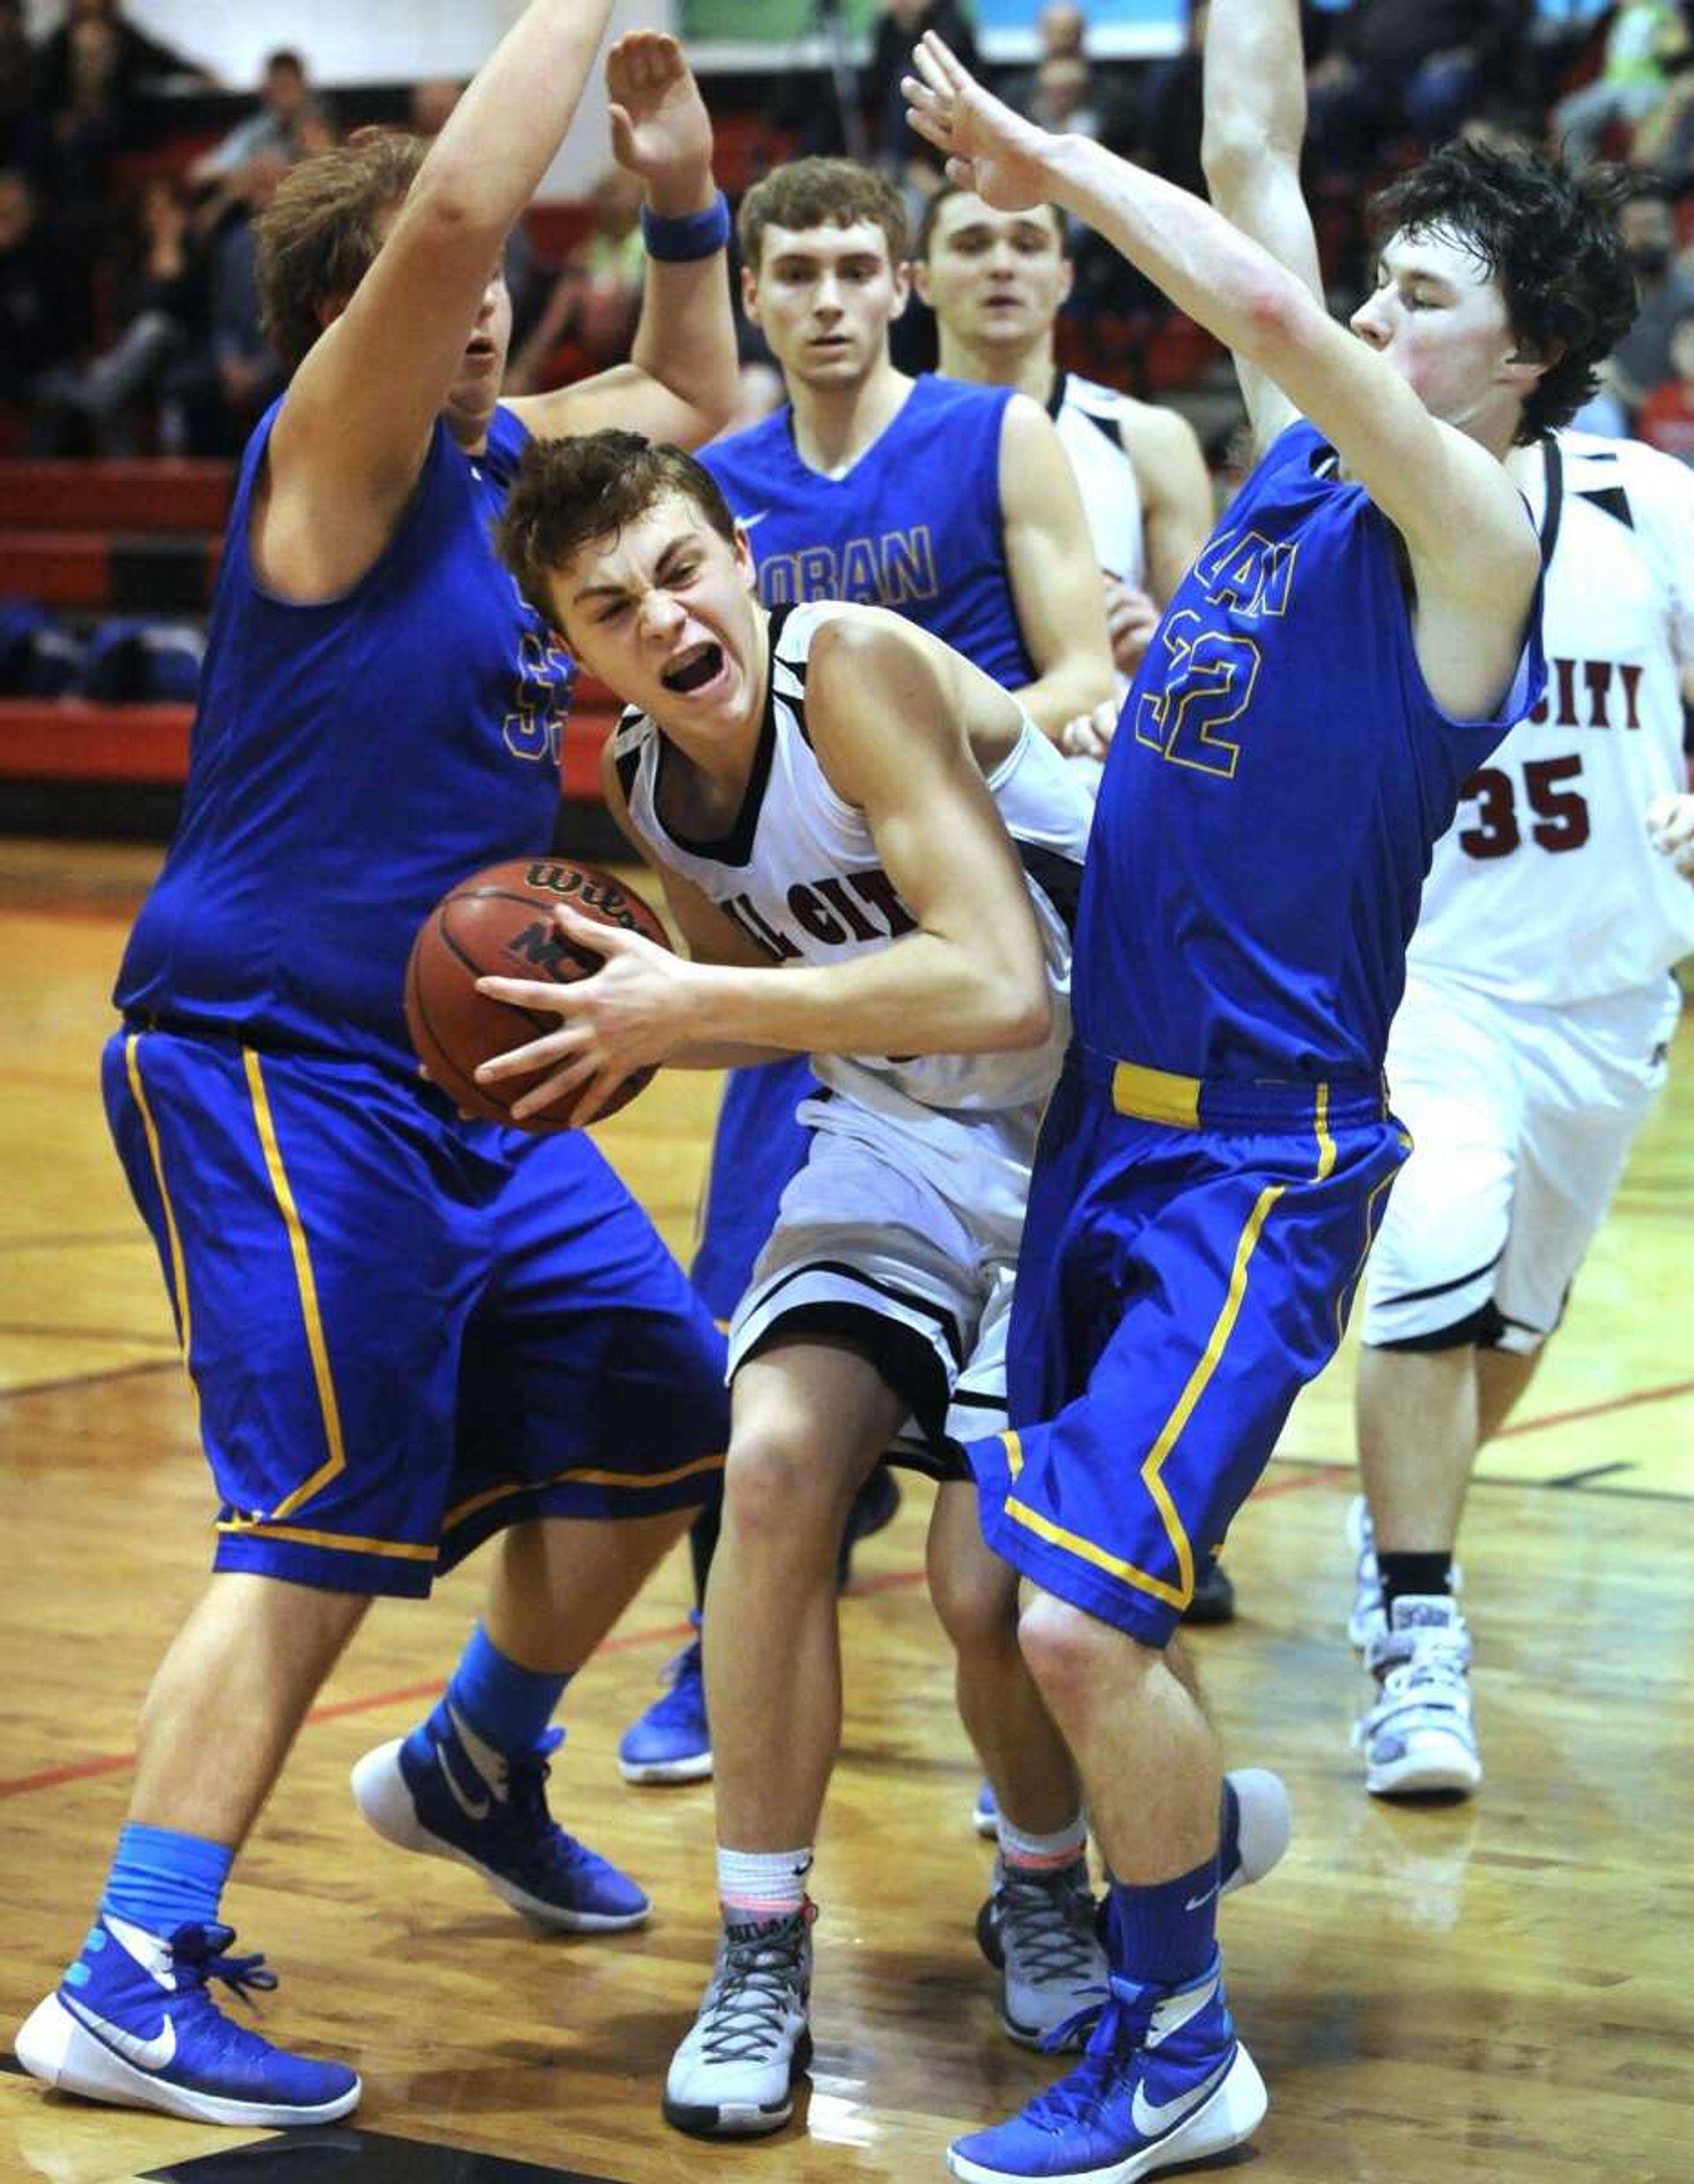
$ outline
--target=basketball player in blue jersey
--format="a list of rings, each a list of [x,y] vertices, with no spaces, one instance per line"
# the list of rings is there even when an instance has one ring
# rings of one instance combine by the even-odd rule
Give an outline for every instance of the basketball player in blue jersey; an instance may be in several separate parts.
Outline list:
[[[290,2054],[224,2015],[212,1992],[276,1984],[220,1919],[222,1884],[315,1693],[375,1595],[424,1595],[435,1574],[494,1535],[485,1618],[431,1720],[360,1767],[358,1797],[378,1828],[414,1848],[467,1861],[525,1914],[570,1929],[629,1926],[648,1910],[640,1889],[551,1822],[543,1792],[555,1702],[721,1466],[723,1343],[653,1232],[583,1136],[532,1137],[461,1119],[416,1073],[400,1007],[411,934],[450,882],[547,841],[571,667],[492,555],[489,534],[525,443],[619,417],[698,440],[728,414],[736,379],[708,121],[675,43],[643,32],[615,46],[606,67],[617,155],[646,183],[650,272],[632,364],[575,389],[502,408],[498,398],[510,322],[501,247],[570,124],[610,12],[609,0],[533,0],[476,78],[433,146],[367,133],[293,171],[261,229],[260,277],[269,325],[295,375],[243,458],[216,597],[183,823],[124,957],[105,1084],[116,1144],[165,1269],[220,1503],[214,1574],[147,1693],[128,1820],[83,1949],[19,2035],[18,2056],[34,2075],[76,2094],[230,2126],[313,2125],[347,2114],[361,2092],[353,2069]]]
[[[783,376],[788,403],[761,424],[712,445],[701,457],[747,529],[767,605],[833,597],[887,605],[937,634],[1010,691],[1053,738],[1079,718],[1095,733],[1114,717],[1106,617],[1090,597],[1094,565],[1082,505],[1059,437],[1034,402],[897,372],[889,355],[889,330],[908,301],[908,225],[899,192],[885,176],[846,160],[810,158],[776,169],[746,195],[738,216],[746,310],[764,333]],[[786,1184],[804,1160],[809,1136],[794,1117],[815,1087],[804,1056],[730,1074],[713,1146],[694,1286],[723,1321],[738,1304]],[[626,1779],[653,1782],[700,1778],[710,1771],[711,1754],[697,1641],[678,1661],[673,1688],[627,1731],[618,1755]],[[693,1535],[697,1588],[702,1599],[715,1518],[706,1512]],[[879,1477],[856,1505],[850,1529],[862,1523]]]
[[[1425,169],[1420,219],[1383,244],[1379,287],[1345,330],[1327,316],[1293,161],[1264,172],[1263,149],[1300,141],[1301,87],[1295,0],[1212,0],[1208,42],[1206,161],[1224,214],[1079,138],[1049,136],[984,93],[938,41],[920,45],[907,93],[918,129],[948,157],[949,176],[1004,210],[1052,201],[1100,230],[1178,304],[1235,350],[1262,460],[1171,603],[1128,699],[1106,766],[1076,934],[1073,1050],[1046,1118],[1032,1192],[1009,1360],[1012,1433],[972,1445],[987,1539],[1025,1578],[1020,1643],[1078,1763],[1113,1884],[1106,1912],[1111,1985],[1082,2065],[1007,2124],[956,2141],[948,2165],[973,2184],[1029,2177],[1126,2180],[1218,2153],[1252,2133],[1267,2099],[1228,2013],[1213,1932],[1218,1879],[1216,1744],[1172,1640],[1200,1554],[1215,1547],[1265,1462],[1297,1391],[1331,1355],[1405,1143],[1385,1107],[1381,1068],[1431,844],[1452,819],[1461,783],[1540,693],[1538,537],[1502,459],[1576,407],[1630,307],[1604,189],[1535,156],[1452,146]]]

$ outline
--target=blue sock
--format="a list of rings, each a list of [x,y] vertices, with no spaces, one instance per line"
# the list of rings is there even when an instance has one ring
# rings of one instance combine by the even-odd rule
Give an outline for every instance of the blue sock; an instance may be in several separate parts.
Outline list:
[[[532,1752],[541,1740],[570,1678],[569,1674],[529,1671],[500,1653],[479,1622],[475,1628],[445,1694],[430,1718],[438,1731],[447,1727],[446,1708],[450,1703],[478,1735],[503,1754],[516,1755]],[[431,1758],[431,1742],[422,1728],[414,1730],[409,1741],[420,1760]]]
[[[1226,1775],[1223,1779],[1220,1819],[1220,1837],[1218,1857],[1218,1874],[1220,1885],[1229,1880],[1241,1863],[1240,1834],[1240,1803],[1238,1794]]]
[[[1214,1954],[1219,1865],[1215,1854],[1185,1875],[1164,1883],[1138,1887],[1114,1881],[1108,1893],[1106,1945],[1113,1969],[1143,1985],[1178,1986],[1204,1973]]]
[[[233,1848],[193,1835],[130,1822],[123,1826],[101,1901],[101,1910],[165,1938],[181,1925],[216,1922],[221,1892],[235,1858]]]

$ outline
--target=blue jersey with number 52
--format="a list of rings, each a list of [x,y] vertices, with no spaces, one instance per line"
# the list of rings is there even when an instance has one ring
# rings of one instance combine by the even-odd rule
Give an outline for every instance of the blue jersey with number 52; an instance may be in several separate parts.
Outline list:
[[[1310,424],[1298,423],[1273,443],[1172,599],[1126,702],[1104,775],[1083,882],[1072,979],[1076,1035],[1094,1051],[1184,1075],[1307,1081],[1380,1070],[1432,844],[1452,821],[1462,781],[1542,694],[1539,590],[1516,677],[1496,719],[1457,724],[1437,708],[1414,655],[1408,580],[1396,532],[1360,487],[1336,476],[1333,452]]]
[[[496,412],[485,454],[468,457],[438,422],[416,490],[394,535],[373,567],[342,597],[315,605],[285,601],[263,585],[250,558],[250,514],[276,410],[259,424],[243,457],[214,603],[183,817],[161,877],[139,918],[121,970],[115,999],[124,1011],[227,1032],[257,1045],[333,1049],[414,1069],[401,1008],[405,963],[417,926],[446,888],[482,865],[546,850],[558,799],[559,749],[573,664],[494,557],[489,535],[528,435],[509,411]]]

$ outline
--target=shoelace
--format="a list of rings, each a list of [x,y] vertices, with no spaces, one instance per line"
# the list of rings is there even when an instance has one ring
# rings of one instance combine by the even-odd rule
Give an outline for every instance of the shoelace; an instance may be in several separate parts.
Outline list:
[[[752,1935],[741,1942],[725,1938],[722,1969],[713,1982],[701,2047],[708,2061],[717,2062],[759,2061],[780,2041],[789,2011],[798,2000],[806,1926],[799,1916],[769,1933]]]
[[[1426,1629],[1406,1634],[1403,1658],[1393,1660],[1397,1634],[1378,1649],[1373,1664],[1380,1678],[1381,1694],[1354,1730],[1357,1744],[1390,1728],[1402,1734],[1427,1727],[1453,1730],[1470,1735],[1471,1699],[1466,1676],[1471,1647],[1465,1633]]]
[[[229,1986],[232,1993],[252,2008],[251,1993],[274,1992],[279,1985],[278,1976],[267,1968],[262,1952],[238,1957],[227,1953],[236,1937],[234,1930],[220,1924],[179,1927],[169,1939],[174,1965],[206,1982],[217,1980]]]
[[[1002,1947],[1008,1957],[1016,1953],[1018,1975],[1036,1986],[1086,1975],[1094,1967],[1096,1906],[1089,1892],[1068,1873],[1042,1876],[1006,1867],[997,1895]]]
[[[565,1730],[557,1727],[549,1729],[531,1752],[509,1758],[506,1762],[506,1807],[518,1842],[542,1868],[556,1872],[570,1871],[593,1854],[553,1820],[546,1804],[545,1785],[551,1773],[551,1757],[565,1741]]]
[[[1042,2121],[1065,2122],[1084,2118],[1098,2106],[1101,2098],[1118,2073],[1123,2056],[1141,2045],[1151,2020],[1150,1989],[1110,1973],[1099,2000],[1088,2004],[1050,2031],[1041,2042],[1042,2052],[1054,2052],[1083,2032],[1088,2035],[1083,2057],[1068,2075],[1039,2095],[1026,2113],[1034,2120],[1034,2110],[1040,2109]]]
[[[656,1703],[652,1711],[656,1714],[675,1709],[681,1704],[692,1704],[703,1679],[703,1659],[700,1641],[696,1639],[673,1656],[661,1673],[661,1681],[667,1688],[667,1696]]]

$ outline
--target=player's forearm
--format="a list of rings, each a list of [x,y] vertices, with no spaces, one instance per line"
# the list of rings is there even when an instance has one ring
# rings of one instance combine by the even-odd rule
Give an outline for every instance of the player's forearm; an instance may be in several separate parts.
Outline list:
[[[1122,160],[1086,138],[1068,135],[1052,138],[1045,160],[1053,201],[1103,235],[1188,316],[1265,372],[1303,409],[1308,406],[1290,378],[1331,350],[1332,325],[1303,282],[1213,207],[1174,185]]]
[[[1058,743],[1067,724],[1113,698],[1115,687],[1108,642],[1101,661],[1091,657],[1085,663],[1066,663],[1013,694],[1046,736]]]
[[[1208,20],[1204,51],[1203,162],[1214,205],[1226,212],[1266,173],[1297,170],[1306,128],[1307,111],[1304,61],[1297,0],[1213,0]]]
[[[493,250],[528,204],[571,123],[611,13],[611,0],[533,0],[461,97],[424,164],[413,195],[431,199],[438,218],[487,237]]]
[[[908,934],[888,949],[838,965],[803,967],[779,971],[717,968],[700,991],[696,1021],[701,1039],[811,1053],[917,1054],[995,1052],[1039,1045],[1050,1029],[1050,1005],[1038,947],[1025,964],[1016,948],[999,962],[991,949],[970,950],[930,933]]]
[[[641,312],[632,347],[632,363],[696,413],[700,430],[688,438],[693,445],[718,432],[733,412],[738,390],[738,371],[725,253],[719,251],[708,259],[680,262],[648,261],[644,274]],[[708,167],[704,176],[705,202],[711,203],[716,187]]]

